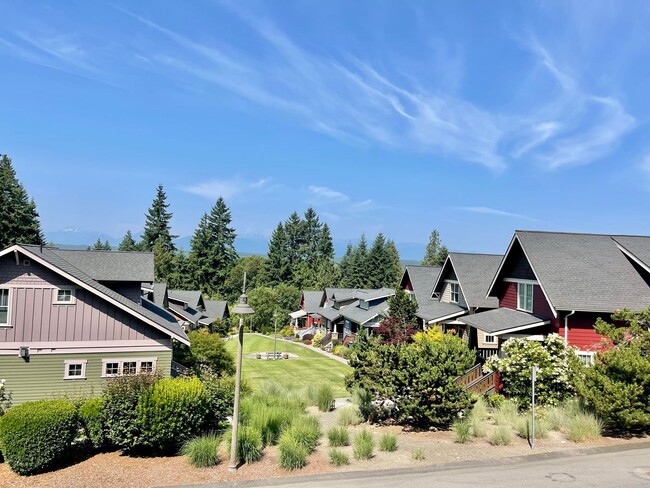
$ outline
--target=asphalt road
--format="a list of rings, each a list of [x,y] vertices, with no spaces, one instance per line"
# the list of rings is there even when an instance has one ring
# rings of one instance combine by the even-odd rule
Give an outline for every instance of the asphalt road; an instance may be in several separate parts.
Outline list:
[[[437,488],[482,487],[514,488],[579,487],[650,488],[650,449],[646,443],[644,448],[627,450],[613,449],[600,449],[549,456],[545,455],[496,461],[447,466],[433,466],[420,468],[366,472],[337,473],[333,475],[253,481],[233,484],[217,484],[204,486],[219,487],[233,486],[242,487],[256,487],[269,486],[287,488],[390,488],[402,487],[415,488],[433,487]]]

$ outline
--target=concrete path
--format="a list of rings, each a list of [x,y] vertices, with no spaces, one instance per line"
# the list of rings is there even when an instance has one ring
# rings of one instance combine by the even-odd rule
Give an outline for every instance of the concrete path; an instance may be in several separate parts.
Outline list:
[[[308,477],[284,478],[221,484],[199,485],[205,487],[243,487],[316,488],[393,488],[404,486],[411,488],[422,488],[434,486],[438,488],[481,487],[510,488],[542,488],[563,486],[585,487],[650,488],[650,442],[630,446],[618,446],[577,450],[477,462],[470,462],[447,465],[366,472],[350,472]]]

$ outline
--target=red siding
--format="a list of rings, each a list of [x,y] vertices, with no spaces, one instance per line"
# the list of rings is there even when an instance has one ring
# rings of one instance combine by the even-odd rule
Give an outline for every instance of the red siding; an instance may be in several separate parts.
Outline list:
[[[499,300],[499,307],[504,308],[517,309],[517,284],[512,282],[503,282],[504,287],[503,292]]]
[[[553,317],[553,313],[551,308],[547,301],[545,296],[540,286],[538,285],[533,285],[533,313],[549,318]]]
[[[601,341],[603,336],[595,332],[594,325],[598,315],[590,314],[577,314],[568,318],[568,341],[569,345],[578,347],[579,349],[587,351],[594,350],[598,350],[603,348]],[[563,335],[564,331],[562,322],[560,334]],[[604,319],[609,318],[605,315]]]

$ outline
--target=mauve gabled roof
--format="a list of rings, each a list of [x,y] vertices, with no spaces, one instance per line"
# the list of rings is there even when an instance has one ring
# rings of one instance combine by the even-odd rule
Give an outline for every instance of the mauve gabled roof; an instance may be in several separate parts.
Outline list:
[[[650,288],[625,255],[618,247],[616,241],[609,235],[563,233],[524,231],[516,231],[514,238],[518,239],[541,286],[554,308],[566,311],[575,310],[579,311],[612,312],[625,307],[637,311],[650,306]]]
[[[153,253],[145,252],[132,252],[85,250],[75,250],[48,248],[48,252],[55,254],[93,279],[99,281],[154,282],[154,274]]]
[[[324,292],[322,290],[316,291],[307,290],[303,291],[304,303],[304,311],[308,313],[317,313],[320,307]]]
[[[650,237],[646,236],[620,236],[616,235],[611,237],[628,253],[633,256],[636,260],[641,262],[646,268],[650,268]]]
[[[449,256],[458,281],[462,290],[465,301],[469,307],[482,308],[498,308],[498,300],[495,296],[486,298],[487,291],[502,260],[502,255],[451,252]]]
[[[18,247],[37,257],[42,259],[54,267],[78,280],[96,292],[106,296],[115,301],[144,318],[155,323],[170,334],[173,337],[189,345],[189,341],[185,333],[176,320],[164,311],[152,310],[151,307],[159,308],[151,302],[148,302],[147,307],[133,301],[99,283],[83,271],[72,264],[59,253],[55,252],[52,248],[29,245],[19,245]],[[62,254],[68,257],[69,254]]]
[[[407,265],[402,280],[403,281],[408,274],[418,306],[422,306],[431,301],[432,292],[441,270],[441,267],[435,266],[429,266]]]

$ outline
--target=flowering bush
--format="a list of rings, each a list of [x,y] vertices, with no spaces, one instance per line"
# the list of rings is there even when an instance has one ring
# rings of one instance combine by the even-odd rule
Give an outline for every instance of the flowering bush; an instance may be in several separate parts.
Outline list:
[[[483,368],[485,372],[495,371],[499,373],[503,388],[502,393],[509,397],[516,398],[522,407],[528,407],[531,401],[532,369],[533,364],[538,367],[536,386],[536,401],[541,404],[556,405],[565,399],[573,395],[575,391],[575,380],[581,376],[583,368],[575,353],[574,348],[567,346],[566,342],[558,334],[551,334],[542,342],[525,339],[510,339],[505,342],[502,347],[505,357],[492,356],[486,362]]]

